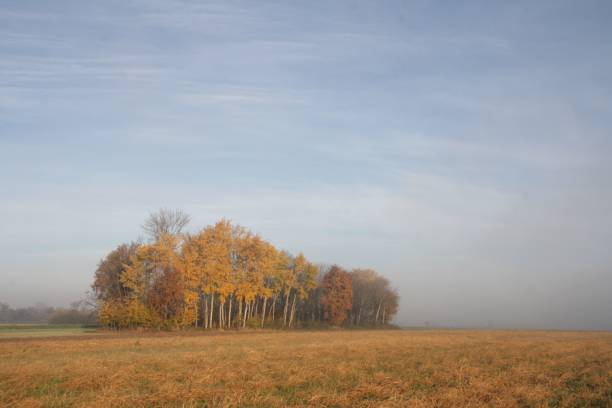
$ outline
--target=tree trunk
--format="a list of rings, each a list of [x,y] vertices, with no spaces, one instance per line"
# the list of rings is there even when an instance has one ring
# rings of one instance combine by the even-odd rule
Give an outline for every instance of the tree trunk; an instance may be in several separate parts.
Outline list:
[[[265,317],[266,307],[267,297],[264,297],[262,308],[262,319],[261,326],[263,329],[265,321]]]
[[[273,297],[273,302],[272,309],[271,314],[272,312],[271,318],[273,323],[275,319],[275,312],[277,297],[276,293]]]
[[[208,329],[208,303],[206,299],[205,295],[203,296],[204,310],[204,328],[207,329]]]
[[[243,313],[243,298],[239,298],[241,299],[238,299],[238,310],[236,322],[237,324],[236,323],[237,328],[240,328],[241,326]]]
[[[286,293],[285,297],[284,312],[283,323],[283,327],[285,327],[287,322],[287,313],[288,309],[289,299],[290,290],[287,290]]]
[[[378,319],[382,303],[382,300],[381,300],[378,305],[377,311],[375,317],[375,322],[373,323],[377,324],[378,323]]]
[[[199,300],[199,296],[198,297],[195,301],[195,320],[194,325],[195,323],[195,328],[199,327],[198,326],[198,318]]]
[[[213,321],[214,303],[214,293],[211,293],[210,309],[210,313],[209,326],[212,330],[213,326]]]
[[[228,319],[227,326],[229,328],[231,328],[232,322],[232,297],[230,294],[229,303]]]
[[[243,322],[242,326],[243,328],[246,327],[246,322],[248,314],[249,304],[248,302],[245,302],[245,306]]]
[[[290,314],[289,324],[289,328],[293,327],[292,326],[292,323],[294,319],[295,310],[296,294],[297,293],[294,293],[292,303]]]

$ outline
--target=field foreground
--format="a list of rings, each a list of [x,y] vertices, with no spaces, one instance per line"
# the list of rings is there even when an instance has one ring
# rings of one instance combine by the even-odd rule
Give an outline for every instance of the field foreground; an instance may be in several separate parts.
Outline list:
[[[612,407],[612,333],[505,331],[399,331],[321,331],[214,333],[102,334],[52,338],[0,339],[0,406],[29,407],[97,406],[112,407],[168,406],[177,407],[239,406],[256,407],[311,406],[355,407],[458,406]]]

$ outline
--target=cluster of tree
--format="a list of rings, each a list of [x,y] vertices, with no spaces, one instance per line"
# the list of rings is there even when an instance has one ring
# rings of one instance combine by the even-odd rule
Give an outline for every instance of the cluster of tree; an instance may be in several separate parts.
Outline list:
[[[189,217],[180,211],[161,210],[151,216],[143,226],[152,239],[147,243],[133,243],[120,245],[99,263],[92,286],[98,301],[99,323],[114,328],[145,327],[193,327],[216,328],[265,327],[293,327],[324,322],[333,325],[383,325],[388,323],[398,311],[398,294],[389,287],[389,282],[371,270],[355,270],[349,273],[337,266],[327,267],[317,266],[300,254],[293,256],[285,251],[280,251],[259,236],[242,227],[223,220],[194,234],[183,234],[182,229],[189,221]]]
[[[23,324],[74,324],[91,325],[96,324],[97,320],[96,312],[92,309],[81,306],[80,302],[73,303],[70,308],[56,308],[40,304],[24,308],[12,308],[7,304],[0,302],[0,323]]]
[[[49,324],[70,324],[93,325],[97,325],[98,321],[97,316],[97,312],[94,310],[75,307],[68,308],[57,308],[49,320]]]
[[[0,323],[24,323],[43,324],[48,323],[50,318],[54,314],[55,309],[40,303],[34,306],[22,308],[11,308],[8,304],[0,302]]]

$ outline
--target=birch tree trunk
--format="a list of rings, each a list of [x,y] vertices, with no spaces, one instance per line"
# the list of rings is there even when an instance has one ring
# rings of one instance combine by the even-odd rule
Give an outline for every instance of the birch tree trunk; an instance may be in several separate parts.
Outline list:
[[[267,297],[264,297],[262,308],[262,318],[261,325],[262,329],[264,327],[265,319],[266,307]]]
[[[232,297],[230,294],[229,303],[228,319],[227,326],[229,328],[231,328],[232,322]]]
[[[208,303],[205,296],[203,296],[204,310],[204,328],[207,329],[208,329]]]
[[[243,303],[243,298],[239,298],[241,299],[238,299],[238,310],[236,322],[237,324],[236,323],[237,328],[240,328],[241,326],[242,321]]]
[[[248,315],[249,303],[245,302],[245,305],[244,316],[242,328],[246,327],[246,322]]]
[[[290,290],[287,290],[286,292],[284,309],[283,322],[283,327],[285,327],[287,323],[287,313],[288,309],[289,299]]]
[[[213,321],[214,303],[214,293],[215,292],[211,293],[210,312],[210,319],[209,323],[211,330],[213,327]]]
[[[375,317],[375,324],[379,323],[378,322],[378,319],[382,303],[382,300],[380,300],[378,306],[377,311]]]
[[[293,327],[292,326],[293,318],[294,320],[295,309],[296,293],[294,293],[292,303],[290,314],[289,324],[289,328]]]

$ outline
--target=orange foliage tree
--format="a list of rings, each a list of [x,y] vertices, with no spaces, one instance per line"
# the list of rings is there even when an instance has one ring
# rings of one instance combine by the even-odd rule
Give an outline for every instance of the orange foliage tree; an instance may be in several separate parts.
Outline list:
[[[338,327],[344,323],[348,316],[348,312],[352,307],[352,283],[351,276],[344,270],[338,266],[334,265],[324,277],[322,282],[323,294],[321,300],[324,310],[324,319],[331,324]]]

